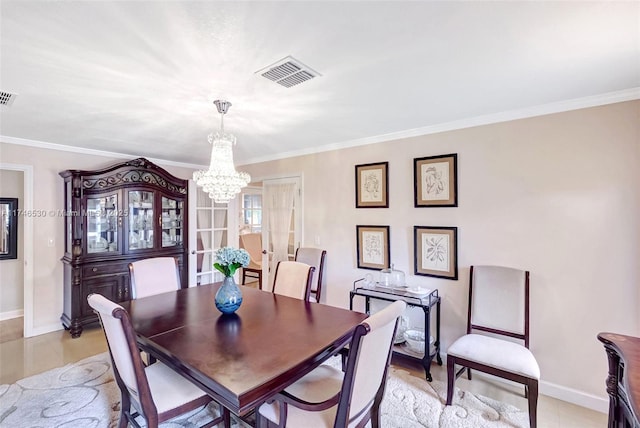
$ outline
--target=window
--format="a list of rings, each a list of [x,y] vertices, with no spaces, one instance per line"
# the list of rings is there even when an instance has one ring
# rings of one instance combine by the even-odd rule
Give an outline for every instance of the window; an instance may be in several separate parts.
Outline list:
[[[260,188],[249,188],[242,192],[242,202],[240,228],[240,234],[247,233],[261,233],[262,229],[262,192]]]

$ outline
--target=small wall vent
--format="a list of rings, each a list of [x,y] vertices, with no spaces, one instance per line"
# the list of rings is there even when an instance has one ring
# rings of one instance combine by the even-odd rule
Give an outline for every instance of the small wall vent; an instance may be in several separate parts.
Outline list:
[[[1,91],[0,92],[0,105],[8,107],[12,105],[14,101],[17,96],[17,94]]]
[[[298,60],[290,56],[287,56],[279,61],[256,72],[255,73],[287,88],[297,85],[321,75],[321,74],[315,71]]]

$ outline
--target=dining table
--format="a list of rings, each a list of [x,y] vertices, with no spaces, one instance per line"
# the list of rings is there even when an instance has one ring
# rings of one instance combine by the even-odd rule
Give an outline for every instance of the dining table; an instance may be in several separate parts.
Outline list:
[[[324,304],[308,302],[248,287],[242,286],[243,300],[239,309],[233,314],[223,314],[215,307],[214,298],[221,282],[187,288],[120,303],[128,312],[141,349],[193,382],[238,417],[246,416],[271,397],[283,390],[344,348],[349,342],[356,326],[366,319],[366,314]]]

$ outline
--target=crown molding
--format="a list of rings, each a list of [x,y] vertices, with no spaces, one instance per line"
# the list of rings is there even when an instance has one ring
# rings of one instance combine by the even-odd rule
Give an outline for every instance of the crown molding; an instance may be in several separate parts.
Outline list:
[[[251,158],[242,162],[237,163],[237,165],[245,165],[282,159],[366,145],[413,137],[427,135],[504,122],[569,111],[640,99],[640,86],[629,89],[570,100],[563,101],[475,117],[391,133],[324,145],[313,148],[291,151],[269,156]]]
[[[252,158],[242,161],[236,161],[236,166],[240,166],[283,159],[372,144],[413,137],[427,135],[504,122],[569,111],[640,99],[640,86],[628,89],[591,96],[491,114],[396,132],[347,141],[332,143],[316,147],[279,153],[274,155]],[[125,159],[147,156],[141,155],[134,155],[77,147],[0,135],[0,142],[77,153]],[[209,165],[188,163],[147,157],[152,162],[162,165],[198,169],[206,169]]]

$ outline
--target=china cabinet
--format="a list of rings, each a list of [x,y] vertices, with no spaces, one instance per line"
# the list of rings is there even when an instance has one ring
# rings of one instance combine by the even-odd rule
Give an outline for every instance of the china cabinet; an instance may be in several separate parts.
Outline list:
[[[177,259],[183,288],[187,287],[187,235],[187,215],[188,181],[176,177],[144,158],[139,158],[96,171],[68,170],[60,173],[64,180],[65,210],[65,253],[62,259],[64,267],[64,306],[61,320],[64,327],[69,330],[72,337],[80,337],[84,326],[97,321],[97,317],[87,303],[87,296],[92,293],[99,293],[116,302],[130,300],[128,263],[138,260],[153,257],[173,257]]]

